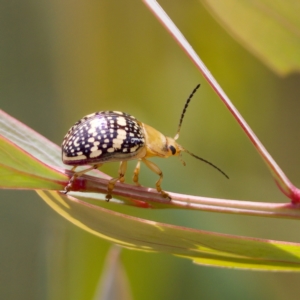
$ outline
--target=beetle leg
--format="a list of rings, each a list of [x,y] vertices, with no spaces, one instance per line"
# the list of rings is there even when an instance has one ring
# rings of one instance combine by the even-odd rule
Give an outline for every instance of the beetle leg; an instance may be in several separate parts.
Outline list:
[[[70,179],[68,183],[64,189],[64,194],[67,194],[71,189],[73,184],[77,177],[78,177],[94,169],[100,168],[99,167],[103,164],[96,164],[91,167],[76,173],[75,170],[77,167],[78,166],[74,166],[71,170],[73,172],[75,172],[73,175]]]
[[[119,181],[123,183],[125,181],[125,177],[124,177],[126,172],[127,166],[127,161],[121,161],[120,164],[118,172],[119,176]]]
[[[123,183],[125,181],[125,177],[124,177],[126,172],[127,166],[127,161],[121,161],[120,164],[118,173],[119,175],[119,177],[111,179],[108,184],[107,189],[108,191],[106,197],[106,201],[109,201],[112,197],[112,195],[111,195],[117,181],[119,181]]]
[[[141,160],[139,159],[137,164],[134,170],[133,182],[138,186],[140,186],[140,183],[138,182],[139,178],[140,168],[140,164]]]
[[[164,192],[161,188],[161,183],[163,179],[163,174],[162,172],[157,165],[152,162],[145,159],[142,159],[142,160],[146,165],[148,168],[154,172],[160,177],[156,183],[156,188],[159,193],[161,193],[164,198],[169,198],[171,201],[171,198],[168,193]]]

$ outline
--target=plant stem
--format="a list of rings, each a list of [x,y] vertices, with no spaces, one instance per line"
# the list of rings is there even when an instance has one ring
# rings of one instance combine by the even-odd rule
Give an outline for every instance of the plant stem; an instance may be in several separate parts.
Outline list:
[[[139,207],[144,207],[140,204],[140,200],[149,203],[149,206],[143,206],[146,208],[153,207],[162,208],[162,206],[170,208],[183,208],[187,209],[214,212],[258,216],[280,218],[300,219],[300,204],[280,203],[253,202],[247,201],[223,199],[194,196],[168,192],[172,199],[170,200],[164,198],[154,189],[122,183],[117,183],[114,188],[113,195],[117,195],[123,197],[127,197],[123,201]],[[71,191],[88,193],[86,192],[102,193],[92,196],[81,193],[75,196],[97,200],[104,200],[107,190],[108,180],[91,176],[85,174],[76,179]],[[69,176],[72,173],[68,171],[66,172]],[[112,199],[113,203],[116,200]]]
[[[241,115],[231,102],[230,100],[218,83],[186,39],[160,5],[154,0],[143,0],[143,1],[179,44],[197,67],[205,78],[237,121],[256,149],[269,169],[278,187],[286,196],[290,198],[292,203],[296,204],[300,203],[300,190],[293,185],[257,137]]]

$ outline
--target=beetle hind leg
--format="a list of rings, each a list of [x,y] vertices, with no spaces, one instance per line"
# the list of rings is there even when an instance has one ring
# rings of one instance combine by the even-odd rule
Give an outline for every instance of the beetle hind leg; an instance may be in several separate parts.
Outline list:
[[[142,159],[142,160],[146,165],[146,166],[160,177],[157,181],[156,184],[156,188],[159,193],[165,198],[167,198],[171,200],[171,196],[170,198],[169,194],[162,190],[161,185],[161,183],[163,179],[163,174],[162,172],[157,165],[152,162],[145,159]]]
[[[100,168],[99,167],[103,164],[96,164],[91,167],[84,170],[77,172],[76,173],[75,170],[77,167],[78,166],[74,166],[70,171],[75,172],[73,175],[69,180],[68,184],[65,186],[64,190],[64,194],[66,194],[70,191],[71,191],[73,184],[76,179],[77,178],[82,175],[94,169]]]

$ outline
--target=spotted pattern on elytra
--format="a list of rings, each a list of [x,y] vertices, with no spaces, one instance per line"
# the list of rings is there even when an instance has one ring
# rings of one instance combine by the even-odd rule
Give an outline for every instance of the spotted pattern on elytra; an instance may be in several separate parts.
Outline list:
[[[121,153],[130,155],[134,155],[137,151],[145,145],[145,137],[139,121],[132,116],[125,113],[114,111],[101,111],[86,116],[74,124],[68,132],[63,140],[62,149],[63,162],[72,165],[81,165],[89,163],[104,162],[117,153]]]

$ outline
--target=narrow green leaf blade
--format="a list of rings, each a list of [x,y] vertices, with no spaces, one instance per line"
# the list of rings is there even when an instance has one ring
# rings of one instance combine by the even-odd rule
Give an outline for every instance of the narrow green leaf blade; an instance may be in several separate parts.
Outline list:
[[[192,259],[197,263],[203,265],[257,270],[288,271],[300,271],[300,244],[249,238],[208,232],[141,219],[105,209],[56,192],[46,191],[39,191],[38,193],[49,206],[65,218],[81,228],[99,237],[128,248],[144,251],[164,252]]]
[[[62,190],[68,180],[67,176],[50,167],[38,160],[34,157],[0,135],[0,188],[7,188],[30,189],[51,189]]]
[[[34,157],[47,164],[63,168],[65,167],[61,160],[61,152],[59,147],[32,129],[27,126],[6,113],[0,109],[0,136],[2,136],[22,149],[27,152],[33,155]]]

